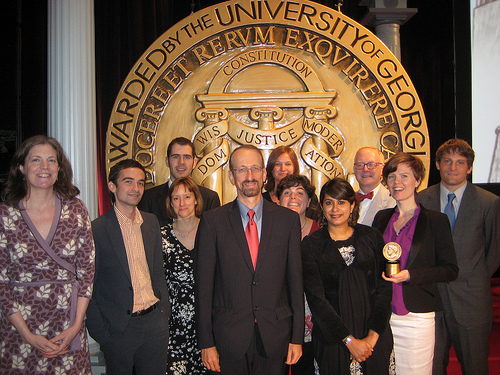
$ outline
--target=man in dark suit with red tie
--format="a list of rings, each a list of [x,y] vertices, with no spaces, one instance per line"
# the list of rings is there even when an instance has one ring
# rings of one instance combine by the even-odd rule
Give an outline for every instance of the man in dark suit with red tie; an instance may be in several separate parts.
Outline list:
[[[203,214],[197,234],[195,249],[197,253],[195,280],[196,286],[196,313],[198,340],[204,365],[210,370],[231,375],[282,375],[285,371],[285,364],[294,364],[301,357],[304,328],[304,309],[302,272],[300,248],[300,222],[297,213],[262,199],[262,188],[266,174],[261,153],[256,147],[244,145],[235,150],[229,160],[229,179],[237,190],[237,199],[221,207]]]

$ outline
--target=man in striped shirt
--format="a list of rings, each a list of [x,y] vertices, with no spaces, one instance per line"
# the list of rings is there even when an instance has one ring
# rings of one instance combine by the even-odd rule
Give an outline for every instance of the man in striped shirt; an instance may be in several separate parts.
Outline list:
[[[87,312],[87,326],[91,335],[100,345],[105,357],[107,374],[132,374],[134,368],[137,375],[165,374],[166,369],[168,337],[168,319],[170,315],[170,308],[167,287],[163,269],[161,239],[158,221],[155,215],[139,211],[137,206],[144,192],[145,178],[145,170],[136,160],[126,159],[113,166],[110,171],[108,187],[114,199],[114,205],[112,209],[92,222],[92,227],[96,249],[96,271],[93,296]]]

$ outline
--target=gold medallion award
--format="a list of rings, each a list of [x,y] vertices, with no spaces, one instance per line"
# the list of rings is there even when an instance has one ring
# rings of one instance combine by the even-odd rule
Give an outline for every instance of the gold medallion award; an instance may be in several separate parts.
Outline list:
[[[386,268],[385,273],[387,277],[394,275],[400,272],[400,258],[402,254],[402,248],[399,243],[393,242],[388,242],[383,249],[383,254],[387,261],[386,264]]]
[[[154,42],[132,68],[115,101],[107,132],[107,170],[122,158],[134,158],[146,168],[148,187],[164,183],[169,175],[165,162],[167,147],[172,138],[182,136],[193,140],[199,161],[192,175],[196,182],[217,191],[224,203],[235,198],[235,190],[227,178],[229,154],[239,145],[250,144],[260,149],[266,160],[272,150],[279,146],[290,146],[299,157],[300,173],[309,177],[318,190],[326,181],[337,176],[352,179],[354,155],[358,148],[370,145],[381,150],[386,158],[399,151],[409,152],[421,158],[428,169],[430,160],[428,131],[422,107],[413,85],[403,67],[385,45],[366,28],[331,8],[307,1],[239,0],[226,2],[198,11],[175,25]]]

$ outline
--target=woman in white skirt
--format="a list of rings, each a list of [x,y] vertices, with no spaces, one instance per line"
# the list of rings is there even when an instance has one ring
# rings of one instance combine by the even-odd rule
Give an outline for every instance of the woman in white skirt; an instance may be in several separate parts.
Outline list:
[[[401,247],[400,271],[393,275],[383,275],[385,280],[393,282],[392,314],[390,322],[394,338],[394,346],[396,361],[396,373],[407,375],[431,375],[434,351],[435,335],[434,313],[443,309],[439,292],[436,283],[453,281],[459,274],[449,221],[446,215],[436,211],[428,210],[416,202],[415,197],[416,191],[425,175],[425,168],[421,160],[410,154],[398,153],[389,159],[383,169],[383,180],[397,204],[395,208],[383,210],[377,213],[372,225],[380,230],[386,243],[391,242],[397,243]]]

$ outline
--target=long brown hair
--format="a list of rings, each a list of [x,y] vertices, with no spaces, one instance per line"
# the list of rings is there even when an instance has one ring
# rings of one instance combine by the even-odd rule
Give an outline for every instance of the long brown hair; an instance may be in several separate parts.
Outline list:
[[[28,195],[29,189],[24,173],[21,171],[20,166],[25,166],[26,159],[33,146],[49,144],[55,151],[59,168],[57,179],[53,186],[53,190],[58,194],[71,200],[80,193],[79,189],[72,183],[73,175],[72,169],[62,147],[56,139],[42,135],[37,135],[26,139],[16,151],[12,159],[10,168],[7,179],[6,186],[2,193],[2,199],[7,204],[17,208],[20,201]]]
[[[269,157],[266,168],[267,174],[267,180],[264,187],[267,191],[274,191],[276,184],[276,182],[273,176],[273,171],[277,160],[282,154],[286,153],[290,158],[294,168],[293,174],[299,174],[299,169],[300,169],[297,157],[293,149],[287,146],[279,146],[273,150]]]

